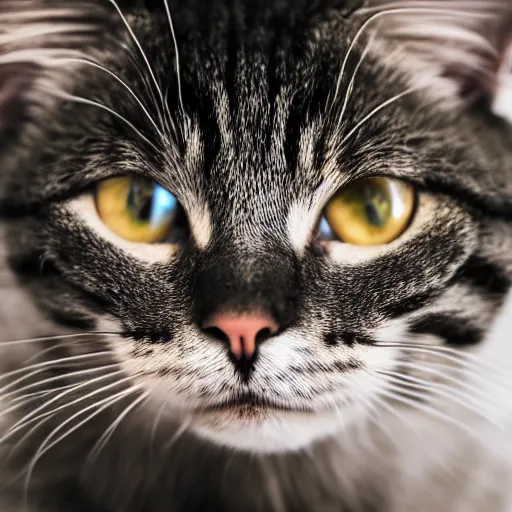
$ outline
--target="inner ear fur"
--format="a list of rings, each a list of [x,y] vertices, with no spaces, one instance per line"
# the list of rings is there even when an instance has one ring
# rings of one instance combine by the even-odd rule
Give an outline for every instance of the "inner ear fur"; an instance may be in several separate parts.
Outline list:
[[[503,110],[505,89],[510,86],[512,34],[512,2],[508,0],[401,0],[389,2],[378,1],[371,3],[368,9],[369,16],[379,13],[379,31],[391,47],[399,46],[406,57],[404,67],[409,65],[415,74],[422,70],[427,75],[440,80],[433,80],[434,87],[441,88],[440,92],[445,94],[468,102],[484,100],[499,111]]]

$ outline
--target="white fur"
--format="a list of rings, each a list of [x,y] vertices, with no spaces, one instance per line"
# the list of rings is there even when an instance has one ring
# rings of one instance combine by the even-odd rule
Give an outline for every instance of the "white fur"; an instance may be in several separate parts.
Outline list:
[[[299,255],[303,253],[305,247],[309,241],[314,227],[317,221],[321,211],[319,207],[311,208],[309,204],[304,201],[294,203],[290,208],[288,216],[287,226],[288,236],[290,242],[293,248]]]
[[[390,42],[387,61],[391,69],[399,68],[409,75],[413,84],[427,76],[433,85],[428,90],[433,98],[448,100],[447,106],[453,106],[460,102],[458,97],[460,85],[457,80],[445,77],[443,72],[455,65],[461,69],[465,69],[473,76],[479,77],[484,89],[488,89],[493,79],[490,75],[490,70],[494,69],[502,57],[500,53],[502,41],[494,34],[500,30],[504,18],[512,16],[512,4],[505,1],[451,0],[438,1],[424,0],[409,1],[404,0],[395,2],[376,2],[377,6],[364,10],[373,16],[372,23],[382,18],[383,22],[379,29],[379,33]],[[509,112],[508,100],[501,95],[502,89],[496,93],[495,110]],[[504,79],[502,83],[505,89],[508,80]]]
[[[374,370],[392,368],[395,351],[359,346],[332,351],[320,340],[314,338],[311,331],[294,330],[271,340],[261,346],[258,362],[249,384],[242,383],[234,372],[225,347],[205,337],[196,329],[191,327],[177,334],[170,344],[146,345],[120,338],[111,341],[122,367],[150,392],[155,414],[163,408],[165,415],[178,410],[188,427],[202,436],[223,445],[246,451],[269,453],[303,449],[316,441],[335,434],[366,418],[369,413],[367,405],[378,390],[379,382],[371,375]],[[242,416],[236,411],[210,413],[200,412],[201,408],[227,401],[240,390],[254,392],[287,406],[315,410],[303,413],[272,410],[261,411],[257,416]],[[307,368],[308,362],[317,361],[327,365],[349,359],[359,361],[362,369],[342,372],[318,372],[313,381],[307,374],[291,368]],[[286,375],[287,379],[277,379],[276,375]],[[166,376],[159,376],[160,370],[166,370]],[[210,397],[203,396],[205,386]],[[103,324],[110,329],[113,325]]]
[[[496,83],[496,89],[493,107],[494,112],[498,115],[506,119],[512,120],[512,43],[510,43],[505,53],[502,66],[501,66]]]

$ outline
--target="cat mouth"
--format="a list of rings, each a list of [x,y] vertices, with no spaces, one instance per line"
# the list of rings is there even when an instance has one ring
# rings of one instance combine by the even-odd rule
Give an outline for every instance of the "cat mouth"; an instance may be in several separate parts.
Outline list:
[[[288,404],[284,404],[275,400],[253,393],[242,393],[233,396],[227,399],[214,404],[199,408],[197,411],[201,413],[241,412],[249,412],[268,411],[302,413],[312,413],[313,411],[305,407],[295,406]]]

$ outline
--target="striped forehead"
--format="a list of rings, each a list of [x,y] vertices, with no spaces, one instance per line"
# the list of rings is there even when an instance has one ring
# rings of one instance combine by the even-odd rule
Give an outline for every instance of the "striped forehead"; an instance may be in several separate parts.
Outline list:
[[[317,186],[321,172],[316,164],[315,153],[317,149],[319,119],[309,120],[298,116],[296,111],[292,113],[294,92],[290,87],[283,86],[273,99],[269,95],[268,84],[251,81],[252,88],[249,92],[244,88],[229,90],[225,82],[213,80],[206,92],[210,101],[200,103],[202,110],[191,116],[191,135],[187,141],[187,159],[196,165],[188,165],[211,213],[212,222],[238,234],[268,230],[286,232],[286,215],[295,201],[301,199]]]

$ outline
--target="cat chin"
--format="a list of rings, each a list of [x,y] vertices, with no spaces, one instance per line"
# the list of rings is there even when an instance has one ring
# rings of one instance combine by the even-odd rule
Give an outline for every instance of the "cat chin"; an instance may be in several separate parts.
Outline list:
[[[219,445],[235,450],[256,453],[279,453],[304,450],[320,440],[341,434],[345,424],[340,422],[339,414],[334,412],[314,413],[304,413],[284,411],[254,411],[249,414],[240,411],[199,414],[194,415],[190,428],[195,434],[204,439]]]

